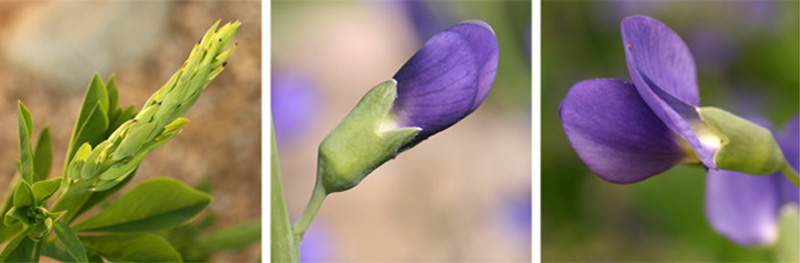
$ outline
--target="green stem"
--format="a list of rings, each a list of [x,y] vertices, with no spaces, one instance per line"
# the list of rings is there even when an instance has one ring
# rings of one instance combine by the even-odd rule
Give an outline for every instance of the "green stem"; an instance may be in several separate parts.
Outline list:
[[[784,165],[780,170],[788,180],[792,182],[794,185],[800,188],[800,175],[798,175],[798,172],[794,170],[792,166],[787,162],[784,162]]]
[[[318,182],[315,186],[310,200],[304,211],[296,222],[292,226],[295,235],[302,239],[303,235],[309,226],[315,216],[319,210],[322,203],[327,195],[327,193],[322,185]]]

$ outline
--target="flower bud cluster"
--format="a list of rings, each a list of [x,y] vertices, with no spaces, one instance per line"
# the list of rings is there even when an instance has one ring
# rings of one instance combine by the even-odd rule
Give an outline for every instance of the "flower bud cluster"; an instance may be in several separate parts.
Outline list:
[[[67,177],[71,180],[91,180],[89,191],[102,191],[115,186],[135,170],[146,155],[180,133],[180,128],[187,123],[188,119],[180,118],[197,100],[204,89],[226,67],[226,61],[236,48],[236,44],[227,50],[241,23],[239,22],[228,23],[218,28],[218,20],[194,47],[189,57],[181,67],[164,86],[151,96],[134,118],[123,123],[104,141],[92,148],[89,143],[84,143],[77,151],[67,166]]]

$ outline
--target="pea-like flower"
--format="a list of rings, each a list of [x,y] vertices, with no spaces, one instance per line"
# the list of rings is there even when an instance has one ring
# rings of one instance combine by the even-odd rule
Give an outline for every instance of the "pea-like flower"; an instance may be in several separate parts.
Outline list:
[[[707,177],[705,199],[705,213],[711,225],[715,231],[725,236],[738,244],[746,246],[759,245],[769,245],[775,243],[778,235],[779,216],[782,208],[788,205],[798,206],[800,202],[800,188],[796,187],[785,177],[778,173],[766,176],[755,176],[738,172],[723,170],[710,170]],[[776,136],[788,162],[796,169],[800,168],[800,117],[794,117],[787,126],[784,131]],[[769,127],[767,122],[762,120],[757,122]]]
[[[392,79],[376,86],[368,92],[351,112],[320,144],[318,171],[327,192],[343,191],[355,186],[373,169],[405,150],[458,122],[476,109],[486,97],[494,81],[498,63],[498,45],[494,32],[489,25],[481,21],[469,21],[454,26],[430,38],[399,70]]]
[[[476,20],[462,23],[434,36],[395,74],[394,78],[397,82],[397,96],[392,109],[392,113],[400,126],[423,128],[409,144],[413,145],[456,123],[478,108],[488,94],[494,81],[498,64],[498,44],[493,30],[486,22]]]
[[[657,20],[643,16],[632,16],[623,20],[621,30],[627,65],[633,82],[609,79],[596,79],[579,82],[571,88],[561,105],[559,112],[564,130],[574,149],[591,170],[605,180],[616,183],[631,183],[640,181],[662,172],[680,163],[698,163],[711,170],[728,169],[754,174],[771,174],[783,167],[784,159],[778,146],[767,129],[719,109],[699,106],[699,97],[694,60],[687,46],[675,32]]]
[[[454,26],[430,38],[399,70],[393,78],[372,88],[322,142],[319,147],[317,181],[308,206],[293,227],[295,235],[302,236],[325,198],[328,194],[347,190],[357,185],[372,171],[382,164],[427,138],[453,125],[478,108],[486,97],[493,83],[497,70],[499,54],[496,36],[489,25],[481,21],[468,21]]]
[[[699,98],[694,61],[688,48],[676,33],[657,20],[642,16],[633,16],[622,20],[622,36],[628,69],[633,81],[609,79],[595,79],[579,82],[572,87],[561,104],[559,112],[564,130],[571,144],[579,156],[593,172],[606,181],[623,184],[641,181],[681,163],[702,164],[708,171],[706,202],[706,213],[713,229],[742,245],[770,244],[775,241],[780,207],[787,203],[797,204],[800,197],[797,186],[798,149],[799,130],[797,117],[792,121],[778,143],[768,128],[719,109],[710,107],[699,107]]]

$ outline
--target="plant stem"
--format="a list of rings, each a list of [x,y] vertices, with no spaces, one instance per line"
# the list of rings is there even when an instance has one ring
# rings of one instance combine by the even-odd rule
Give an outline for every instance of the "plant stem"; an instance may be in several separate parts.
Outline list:
[[[295,235],[301,238],[313,220],[319,209],[327,194],[323,186],[318,182],[315,185],[315,186],[310,200],[304,211],[299,218],[292,227]]]
[[[796,186],[800,188],[800,176],[793,168],[788,162],[784,162],[784,166],[782,167],[780,171],[784,174],[784,176]]]

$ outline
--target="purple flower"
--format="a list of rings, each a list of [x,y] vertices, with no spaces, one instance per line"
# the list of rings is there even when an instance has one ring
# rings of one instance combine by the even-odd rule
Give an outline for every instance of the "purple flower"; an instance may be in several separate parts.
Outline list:
[[[408,60],[393,77],[397,82],[397,98],[393,104],[392,113],[399,126],[423,128],[413,140],[407,144],[407,148],[454,124],[475,110],[486,97],[494,81],[498,63],[498,45],[496,37],[491,27],[483,21],[469,21],[454,26],[430,38],[421,49]]]
[[[725,236],[738,244],[746,246],[757,245],[768,245],[775,242],[778,234],[778,224],[780,210],[784,205],[791,204],[797,206],[800,201],[800,189],[794,185],[780,173],[764,176],[754,176],[742,173],[724,170],[711,170],[708,174],[706,186],[705,211],[712,228],[717,232]],[[795,117],[790,122],[783,133],[776,136],[781,147],[789,163],[796,169],[800,168],[800,117]],[[756,121],[765,126],[769,126],[766,121]]]
[[[700,162],[708,168],[715,169],[713,154],[720,140],[698,128],[702,123],[695,108],[699,103],[699,94],[696,82],[695,64],[689,49],[677,34],[660,22],[652,18],[643,16],[632,16],[623,20],[621,29],[627,64],[633,82],[609,79],[596,79],[579,82],[571,88],[560,107],[559,112],[564,130],[574,149],[591,170],[605,180],[616,183],[631,183],[640,181],[662,172],[681,162]]]
[[[297,71],[279,71],[273,71],[271,85],[272,89],[271,104],[273,120],[276,135],[276,139],[281,146],[294,141],[305,133],[313,123],[319,109],[319,96],[317,87],[313,81],[304,74]]]
[[[694,60],[687,47],[677,34],[660,22],[648,17],[634,16],[622,20],[622,35],[628,69],[634,83],[611,79],[593,79],[576,83],[567,94],[559,110],[564,130],[575,151],[591,170],[604,180],[616,183],[634,183],[664,171],[680,163],[701,163],[709,170],[706,198],[706,212],[713,229],[742,245],[770,244],[778,234],[776,228],[780,207],[788,203],[798,204],[800,193],[794,185],[780,173],[764,176],[759,176],[717,169],[714,156],[723,152],[722,141],[700,118],[698,111],[699,98]],[[787,131],[780,136],[778,145],[791,166],[798,168],[800,145],[800,123],[796,117],[788,126]],[[776,137],[755,124],[747,129],[762,129],[770,139]]]

